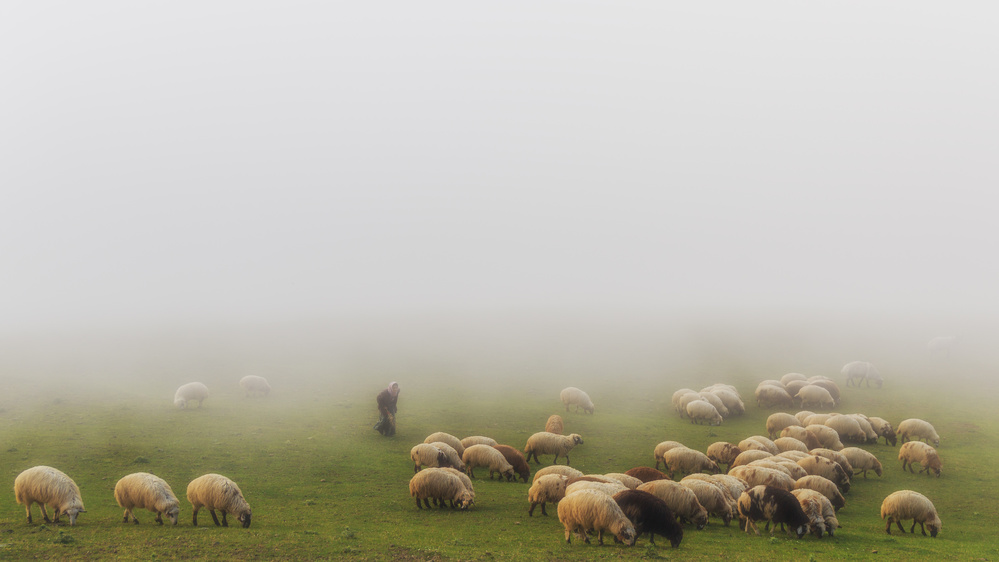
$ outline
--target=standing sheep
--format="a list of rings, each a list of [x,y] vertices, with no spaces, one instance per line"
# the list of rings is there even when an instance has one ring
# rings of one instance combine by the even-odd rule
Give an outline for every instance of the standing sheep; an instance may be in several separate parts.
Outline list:
[[[745,530],[747,535],[751,526],[757,535],[760,535],[754,521],[768,521],[768,528],[771,523],[775,526],[770,532],[771,536],[779,524],[787,524],[789,532],[794,531],[799,539],[805,534],[809,521],[796,498],[788,491],[768,486],[755,486],[742,494],[738,500],[738,510],[740,518],[745,521]]]
[[[917,492],[909,490],[900,490],[891,494],[884,499],[881,508],[881,518],[887,520],[885,529],[886,533],[891,534],[891,525],[894,521],[901,532],[905,533],[901,520],[913,519],[913,524],[909,532],[913,534],[916,523],[920,523],[922,534],[926,536],[926,527],[930,527],[930,537],[936,537],[942,526],[942,523],[932,502],[925,496]]]
[[[723,418],[729,416],[729,410],[718,396],[710,392],[705,392],[703,391],[699,393],[700,399],[710,403],[718,412]]]
[[[825,448],[815,448],[810,451],[811,456],[812,455],[823,457],[833,461],[840,465],[849,478],[854,474],[854,468],[847,457],[840,451],[835,451]]]
[[[831,417],[824,422],[824,425],[831,428],[836,431],[839,436],[841,441],[851,441],[857,443],[865,443],[867,440],[867,435],[856,418],[846,415],[838,415]]]
[[[838,463],[824,457],[812,455],[798,461],[798,465],[804,469],[808,475],[816,475],[824,477],[836,484],[843,493],[847,493],[850,488],[850,479],[846,472]]]
[[[739,442],[739,447],[744,451],[752,449],[764,450],[775,455],[779,453],[780,451],[774,442],[768,438],[761,435],[753,435]]]
[[[564,430],[564,425],[562,417],[556,414],[550,416],[546,422],[545,428],[545,432],[553,433],[559,435],[563,434]]]
[[[721,472],[717,464],[699,451],[683,447],[669,450],[664,454],[663,459],[670,478],[673,478],[677,472],[684,474],[696,472],[707,472],[716,474]]]
[[[794,426],[785,428],[781,432],[781,437],[791,437],[805,443],[807,449],[809,449],[822,446],[822,445],[817,436],[813,433],[809,431],[804,427]]]
[[[671,398],[671,404],[682,419],[685,413],[686,403],[691,400],[700,398],[698,392],[688,388],[683,388],[674,392]],[[684,400],[684,397],[689,394],[693,396]]]
[[[694,524],[699,531],[706,526],[708,518],[707,510],[699,503],[693,491],[678,482],[667,480],[657,480],[640,485],[638,490],[648,492],[665,501],[670,509],[680,521]]]
[[[59,523],[60,516],[64,514],[68,515],[71,526],[75,524],[78,514],[86,512],[78,486],[70,477],[55,468],[39,465],[28,469],[20,473],[15,479],[14,487],[15,499],[17,503],[25,506],[28,524],[32,523],[31,504],[38,503],[45,522]],[[52,522],[50,520],[46,509],[47,505],[52,507],[54,511]]]
[[[521,477],[525,484],[530,478],[530,468],[523,454],[518,450],[508,445],[497,444],[492,447],[500,452],[508,463],[513,467],[515,473]]]
[[[201,407],[203,400],[207,398],[209,394],[208,388],[203,383],[197,382],[192,382],[183,385],[176,390],[174,401],[175,406],[181,409],[187,409],[188,403],[197,401],[199,409]]]
[[[791,493],[801,501],[803,497],[808,498],[812,498],[819,502],[823,521],[825,528],[825,532],[830,536],[834,536],[834,531],[840,527],[833,505],[827,497],[816,491],[805,488],[792,490]]]
[[[878,417],[869,417],[868,420],[879,437],[884,437],[887,445],[895,446],[897,442],[896,433],[890,422]]]
[[[594,405],[587,393],[575,387],[567,387],[561,391],[560,398],[565,407],[567,412],[569,411],[569,405],[575,405],[577,413],[581,407],[586,413],[594,414]]]
[[[444,442],[434,442],[429,444],[439,450],[444,454],[447,460],[446,464],[438,464],[439,467],[451,467],[457,470],[462,471],[466,470],[464,464],[456,450],[448,444]]]
[[[634,476],[624,473],[605,473],[604,477],[618,481],[623,484],[629,489],[635,489],[644,482],[644,481]]]
[[[898,427],[897,434],[904,443],[910,440],[920,440],[928,443],[932,441],[934,447],[938,447],[940,442],[940,438],[932,424],[923,420],[914,418],[910,418],[901,422]]]
[[[246,392],[246,396],[249,397],[255,394],[259,394],[263,396],[268,396],[271,388],[268,382],[264,377],[253,375],[247,375],[240,380],[239,383],[240,387]]]
[[[789,491],[793,489],[794,485],[794,480],[786,473],[776,469],[767,468],[759,466],[739,466],[730,470],[728,475],[733,476],[747,483],[749,487],[753,487],[761,485],[765,485],[769,487],[775,487]]]
[[[453,435],[445,432],[435,432],[425,438],[424,443],[442,442],[448,444],[456,451],[459,456],[462,456],[465,448],[459,439]]]
[[[513,479],[514,473],[513,466],[508,462],[500,451],[487,445],[473,445],[464,451],[462,460],[466,466],[466,471],[470,476],[474,478],[474,473],[473,471],[475,467],[487,467],[489,470],[489,478],[492,479],[494,473],[498,473],[500,480],[504,477],[509,481]]]
[[[569,453],[576,445],[583,444],[583,440],[581,436],[575,433],[566,436],[545,432],[538,432],[529,437],[524,450],[527,461],[534,457],[535,462],[540,463],[538,454],[554,454],[553,465],[557,460],[560,455],[566,457],[566,464],[569,465]]]
[[[460,471],[451,467],[442,467],[436,470],[445,471],[457,477],[461,481],[465,488],[470,493],[471,499],[469,505],[474,502],[475,493],[474,491],[474,487],[470,478],[464,471]],[[457,507],[453,499],[450,503],[450,507],[453,509]]]
[[[699,503],[707,510],[709,514],[714,515],[721,519],[726,527],[737,513],[733,513],[733,505],[726,500],[726,492],[723,492],[721,487],[711,482],[698,479],[684,478],[680,483],[684,486],[693,491]]]
[[[855,472],[862,471],[864,478],[867,478],[867,470],[874,470],[879,478],[883,473],[882,463],[871,453],[863,449],[856,447],[847,447],[838,452],[846,457]]]
[[[635,527],[636,538],[647,532],[650,539],[650,544],[654,544],[654,535],[658,533],[669,540],[673,548],[677,548],[682,540],[683,530],[665,501],[648,492],[637,490],[627,490],[616,494],[612,497]]]
[[[825,425],[814,424],[806,426],[805,429],[813,434],[818,440],[822,447],[836,451],[841,450],[844,446],[839,437],[839,433],[832,428]]]
[[[114,497],[119,506],[124,509],[124,522],[127,524],[130,514],[135,524],[139,523],[133,511],[138,508],[145,509],[156,513],[156,522],[163,525],[163,514],[168,517],[173,525],[177,525],[179,512],[179,501],[169,485],[162,479],[150,473],[140,472],[127,475],[117,482],[114,491]]]
[[[920,441],[910,441],[902,445],[899,451],[898,460],[902,461],[903,472],[908,467],[909,471],[915,473],[914,464],[918,462],[923,467],[919,472],[925,472],[929,475],[931,471],[939,478],[942,470],[942,463],[936,450],[932,447]]]
[[[809,449],[806,444],[799,440],[792,437],[779,437],[774,442],[780,452],[797,451],[808,453]]]
[[[707,421],[711,425],[721,425],[723,418],[716,408],[708,402],[704,400],[698,399],[688,403],[686,407],[686,412],[692,423],[700,423],[701,420]]]
[[[473,503],[473,495],[458,476],[442,469],[431,468],[414,474],[409,483],[410,496],[415,498],[418,509],[423,509],[424,504],[429,510],[431,498],[439,503],[441,509],[445,508],[445,502],[449,501],[462,509],[466,509]]]
[[[414,473],[419,472],[424,466],[429,467],[444,467],[451,466],[448,458],[444,451],[433,445],[428,443],[420,443],[413,447],[410,453],[410,457],[414,464]]]
[[[611,496],[594,490],[582,490],[567,495],[559,502],[557,510],[559,519],[565,529],[566,542],[571,544],[571,533],[576,532],[589,545],[587,531],[592,530],[597,532],[599,544],[603,545],[603,532],[608,531],[619,540],[633,547],[636,539],[636,532],[634,526]]]
[[[881,388],[883,383],[883,378],[879,372],[872,363],[863,361],[854,361],[846,364],[841,370],[841,373],[847,377],[847,386],[855,385],[859,387],[861,383],[866,381],[868,389],[872,380],[876,383],[877,388]]]
[[[528,501],[532,503],[528,512],[529,516],[533,516],[533,512],[536,506],[540,504],[542,515],[547,516],[545,507],[546,503],[551,503],[556,504],[565,496],[567,479],[563,476],[558,474],[546,474],[536,478],[528,492]]]
[[[196,478],[188,485],[186,495],[193,508],[193,525],[197,527],[197,517],[199,510],[203,507],[208,508],[215,524],[221,525],[214,510],[219,509],[222,514],[221,526],[228,527],[227,514],[232,513],[242,525],[243,528],[249,528],[251,521],[251,510],[237,484],[228,478],[218,474],[211,473]]]

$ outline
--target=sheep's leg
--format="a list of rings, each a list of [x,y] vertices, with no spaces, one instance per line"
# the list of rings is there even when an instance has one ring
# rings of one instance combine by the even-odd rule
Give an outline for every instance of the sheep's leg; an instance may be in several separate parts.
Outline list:
[[[571,544],[571,535],[572,531],[571,531],[570,527],[567,526],[565,529],[565,539],[568,544]]]
[[[467,472],[470,478],[475,478],[474,475],[474,469],[472,465],[467,465]]]
[[[423,498],[423,500],[424,504],[427,509],[430,509],[431,505],[430,504],[430,500],[427,498]]]
[[[603,545],[603,529],[600,529],[598,532],[598,544]]]
[[[904,528],[901,523],[901,522],[900,518],[899,520],[896,520],[896,524],[900,531],[901,532],[904,534],[905,532]]]
[[[32,523],[32,518],[31,511],[30,506],[31,508],[31,502],[28,502],[26,507],[27,523],[30,524]]]
[[[891,528],[892,522],[893,522],[891,517],[887,517],[887,523],[885,528],[885,532],[890,535],[891,535]]]
[[[193,511],[193,526],[197,526],[197,520],[199,508],[195,507]]]
[[[536,506],[537,506],[537,502],[532,502],[528,512],[530,518],[531,517],[533,516],[533,512]]]
[[[445,500],[441,498],[439,501],[439,509],[444,509],[447,507],[446,504]]]
[[[650,544],[655,545],[654,538],[654,533],[650,531],[649,536],[650,540]]]
[[[414,464],[414,473],[418,473],[420,465],[418,464]]]
[[[926,532],[925,530],[924,523],[922,522],[920,522],[921,531],[923,536],[926,536]],[[913,530],[914,528],[914,527],[915,523],[913,526]]]
[[[747,518],[747,522],[746,531],[748,535],[749,529],[751,526],[755,533],[759,537],[760,533],[755,523],[751,518]]]
[[[566,466],[569,466],[570,462],[570,460],[567,452],[564,456],[565,456],[566,462]]]
[[[546,503],[547,502],[543,502],[541,503],[542,515],[546,516],[548,515],[545,509]]]
[[[49,517],[46,507],[44,503],[39,502],[39,506],[43,516],[43,520],[48,523],[52,522]]]
[[[157,512],[157,515],[155,520],[158,524],[163,525],[164,523],[163,524],[162,514],[159,512]],[[138,520],[135,520],[135,523],[138,524]],[[133,519],[134,517],[134,512],[133,514]]]
[[[214,509],[209,509],[210,514],[216,526],[220,526],[220,523],[218,519]]]
[[[415,501],[416,501],[416,505],[419,509],[423,510],[422,509],[421,499],[417,497]]]
[[[222,516],[222,526],[224,527],[228,527],[227,516],[227,512],[223,510],[221,510]]]
[[[555,464],[557,464],[557,460],[559,455],[558,453],[555,453],[555,456],[552,462],[553,462],[553,466]]]

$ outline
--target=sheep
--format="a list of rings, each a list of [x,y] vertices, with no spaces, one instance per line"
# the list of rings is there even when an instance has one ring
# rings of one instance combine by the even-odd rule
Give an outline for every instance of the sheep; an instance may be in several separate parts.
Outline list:
[[[57,469],[47,466],[39,465],[23,471],[15,478],[14,489],[16,503],[26,506],[27,523],[32,524],[31,505],[37,503],[46,523],[53,522],[58,523],[61,515],[65,514],[69,517],[70,525],[74,525],[79,513],[86,513],[79,487],[70,477]],[[53,520],[50,521],[46,508],[47,504],[54,509]]]
[[[798,465],[802,467],[810,475],[817,475],[825,477],[834,483],[846,494],[850,490],[850,481],[849,476],[839,464],[834,461],[823,457],[812,455],[798,461]]]
[[[821,494],[830,500],[832,506],[837,510],[845,507],[846,502],[844,497],[834,482],[822,476],[816,475],[807,475],[796,480],[794,484],[794,489],[809,489]]]
[[[255,394],[260,394],[264,396],[268,396],[271,388],[268,382],[264,377],[253,375],[247,375],[240,380],[239,383],[240,387],[246,392],[246,396],[248,397]]]
[[[847,416],[856,420],[866,435],[865,441],[869,443],[876,443],[880,435],[873,427],[873,425],[868,417],[862,414],[847,414]]]
[[[656,461],[655,469],[659,469],[659,463],[663,461],[663,457],[666,452],[671,449],[681,447],[685,447],[682,443],[675,441],[665,441],[658,443],[654,450],[654,457]]]
[[[219,509],[222,514],[221,527],[228,527],[227,514],[232,513],[241,524],[243,528],[248,528],[251,523],[251,509],[237,484],[228,478],[218,474],[210,473],[199,477],[190,482],[187,488],[186,496],[193,509],[192,525],[197,526],[197,514],[203,506],[208,509],[216,526],[221,525],[214,511]]]
[[[445,471],[456,476],[462,483],[471,496],[472,501],[469,503],[474,503],[474,499],[475,495],[474,491],[474,487],[470,478],[464,471],[460,471],[451,467],[441,467],[435,470],[440,470]],[[449,502],[452,509],[456,507],[454,500]],[[438,500],[435,497],[434,501],[436,505]]]
[[[537,454],[554,454],[553,464],[557,463],[557,460],[560,455],[564,456],[566,460],[566,465],[570,464],[569,453],[576,445],[583,444],[583,440],[581,436],[574,433],[567,436],[544,432],[538,432],[529,437],[525,446],[525,452],[527,462],[533,457],[536,463],[541,464]]]
[[[728,410],[730,415],[741,415],[745,413],[745,405],[737,392],[726,388],[716,388],[709,391],[719,398]]]
[[[441,509],[445,508],[445,502],[450,501],[452,505],[456,505],[462,509],[466,509],[472,505],[474,498],[472,493],[458,476],[448,471],[434,468],[430,468],[414,475],[409,482],[409,491],[412,498],[414,496],[417,508],[422,510],[424,504],[429,510],[431,498],[439,503]],[[479,445],[485,447],[489,446]]]
[[[701,472],[720,473],[718,465],[704,454],[698,451],[684,447],[669,450],[664,454],[663,459],[670,478],[673,478],[674,474],[678,472],[682,473]]]
[[[727,468],[731,468],[731,463],[743,452],[737,445],[727,442],[715,442],[708,446],[706,453],[709,459],[719,464],[724,464]],[[657,465],[658,467],[658,458]]]
[[[550,474],[556,474],[564,476],[568,479],[583,476],[583,472],[565,465],[552,465],[547,467],[542,468],[535,472],[533,479],[533,481],[537,481],[542,476]]]
[[[450,462],[446,453],[439,448],[429,443],[420,443],[413,447],[410,452],[410,457],[414,464],[414,473],[419,472],[424,466],[429,467],[442,467],[451,466]]]
[[[720,415],[724,418],[729,416],[729,410],[724,404],[718,396],[710,392],[700,392],[698,394],[701,400],[703,400],[709,403],[717,410]]]
[[[530,478],[530,468],[526,460],[521,452],[512,446],[499,444],[491,446],[501,453],[506,460],[513,468],[515,473],[521,477],[525,484]],[[516,480],[514,475],[513,479]]]
[[[631,475],[624,473],[608,473],[603,476],[618,481],[628,488],[634,490],[645,481]]]
[[[804,410],[799,411],[793,416],[799,421],[798,425],[804,426],[806,425],[805,420],[810,416],[815,414],[815,412]]]
[[[755,396],[758,406],[762,408],[785,407],[790,407],[793,403],[792,397],[788,394],[784,388],[772,385],[764,385],[757,388],[755,392]]]
[[[807,377],[802,374],[794,372],[786,374],[782,376],[779,382],[785,386],[791,381],[807,381]]]
[[[690,400],[699,399],[699,395],[698,392],[688,388],[683,388],[675,391],[671,398],[671,403],[681,418],[683,418],[685,413],[686,403],[690,401]],[[694,395],[685,401],[682,400],[687,394]]]
[[[456,451],[459,456],[463,455],[465,448],[457,437],[445,432],[435,432],[425,438],[424,443],[442,442],[448,444]]]
[[[846,364],[841,370],[841,373],[847,377],[847,386],[855,385],[859,387],[861,383],[866,381],[868,389],[872,380],[876,383],[877,388],[881,388],[883,383],[883,378],[879,372],[872,363],[861,361],[854,361]]]
[[[459,441],[464,449],[472,445],[479,444],[493,446],[499,443],[496,440],[492,438],[484,436],[471,436],[463,438]]]
[[[643,483],[663,479],[668,479],[667,475],[651,467],[635,467],[626,471],[625,474],[638,479]]]
[[[878,417],[869,417],[868,420],[879,437],[884,437],[887,445],[895,446],[897,442],[896,433],[890,422]]]
[[[573,481],[571,480],[567,482],[565,495],[568,496],[581,490],[594,490],[612,496],[617,493],[628,489],[625,485],[616,480],[607,482],[581,480]]]
[[[926,537],[926,527],[929,527],[931,537],[935,538],[942,527],[942,523],[933,504],[926,496],[911,490],[900,490],[888,495],[883,501],[880,512],[882,518],[887,520],[885,530],[887,534],[891,535],[891,525],[894,521],[901,532],[905,532],[900,521],[912,518],[913,522],[909,532],[914,534],[914,530],[916,523],[920,524],[922,534]]]
[[[863,474],[864,478],[867,478],[867,470],[874,470],[879,478],[883,473],[883,468],[881,462],[871,453],[863,449],[856,447],[848,447],[839,451],[849,462],[853,468],[855,474],[860,470]]]
[[[814,424],[805,427],[806,430],[812,432],[818,440],[822,447],[838,451],[845,447],[839,437],[839,433],[829,426]]]
[[[653,536],[657,533],[669,540],[672,547],[677,548],[682,540],[683,530],[681,526],[665,501],[648,492],[637,490],[627,490],[615,494],[613,498],[623,512],[634,525],[636,534],[636,538],[647,532],[649,535],[650,543],[655,545]]]
[[[805,443],[807,449],[823,446],[822,445],[817,436],[803,427],[795,426],[784,428],[781,433],[781,437],[791,437]]]
[[[767,379],[769,380],[764,380],[758,383],[757,389],[758,391],[761,387],[768,386],[772,386],[780,388],[785,389],[785,385],[781,381],[772,379]]]
[[[603,544],[603,532],[608,531],[619,540],[633,547],[636,539],[636,531],[634,526],[611,496],[595,490],[582,490],[567,495],[558,503],[557,514],[565,529],[566,542],[571,544],[571,534],[576,531],[589,545],[588,530],[596,530],[599,544]]]
[[[775,460],[778,457],[769,457],[769,458],[753,461],[743,466],[752,467],[760,467],[772,469],[780,471],[788,475],[793,481],[798,478],[807,474],[802,468],[795,463],[788,460],[779,461]]]
[[[796,426],[801,426],[801,422],[793,415],[783,412],[779,412],[769,415],[766,421],[766,427],[770,439],[776,438],[785,427]]]
[[[201,407],[203,400],[207,398],[209,394],[208,387],[199,382],[193,382],[182,385],[178,388],[175,394],[174,402],[175,406],[181,409],[186,409],[189,402],[197,401],[199,409]]]
[[[826,389],[820,386],[811,384],[803,387],[799,390],[796,396],[800,401],[800,406],[803,408],[807,406],[815,406],[821,408],[831,408],[835,407],[836,403],[830,392]]]
[[[442,442],[434,442],[429,444],[435,447],[445,454],[447,461],[445,464],[439,464],[438,467],[451,467],[461,471],[465,471],[465,466],[460,456],[455,449],[446,443]]]
[[[738,389],[734,385],[721,383],[715,383],[711,385],[700,390],[703,392],[714,392],[719,390],[723,390],[734,394],[739,397]]]
[[[698,501],[708,512],[722,519],[724,524],[727,526],[735,515],[732,511],[732,507],[730,503],[726,501],[725,494],[718,486],[713,483],[695,479],[684,479],[679,483],[693,491]]]
[[[740,466],[734,468],[729,471],[729,475],[740,479],[744,481],[751,487],[759,485],[764,485],[781,488],[789,491],[794,488],[794,480],[787,474],[779,470],[762,467]]]
[[[909,471],[914,473],[914,464],[918,462],[923,467],[919,472],[925,472],[929,475],[931,471],[938,477],[940,477],[942,468],[942,463],[936,450],[932,447],[920,441],[910,441],[902,445],[899,451],[898,460],[902,461],[903,472],[908,465]]]
[[[594,405],[587,393],[575,387],[567,387],[560,392],[560,398],[568,413],[570,405],[575,405],[577,414],[581,407],[585,413],[594,414]]]
[[[792,490],[791,492],[801,502],[801,498],[808,498],[818,502],[826,534],[833,537],[835,532],[840,526],[833,505],[827,497],[816,491],[805,488]]]
[[[793,398],[800,390],[800,389],[812,383],[805,380],[795,380],[787,383],[784,388]]]
[[[774,441],[774,442],[780,452],[795,451],[808,452],[808,448],[805,443],[792,437],[780,437]]]
[[[751,526],[757,535],[760,535],[754,521],[768,521],[767,527],[772,523],[775,527],[769,532],[772,536],[778,525],[788,524],[788,532],[793,530],[799,539],[803,536],[807,529],[808,519],[796,498],[789,491],[769,486],[759,485],[748,490],[741,495],[738,500],[738,510],[740,518],[745,520],[745,530],[747,535]]]
[[[741,494],[750,487],[746,481],[731,475],[722,474],[716,475],[705,475],[713,482],[725,489],[734,502]],[[689,477],[698,475],[690,475]]]
[[[850,441],[858,443],[864,443],[867,439],[867,435],[855,418],[847,415],[838,415],[830,418],[825,421],[824,425],[835,430],[842,441]]]
[[[559,435],[563,434],[564,429],[564,425],[562,417],[556,414],[550,416],[546,422],[545,427],[545,432],[553,433]]]
[[[772,454],[767,451],[760,449],[749,449],[751,450],[746,450],[739,454],[732,462],[729,467],[729,470],[736,467],[747,465],[751,462],[773,456]]]
[[[533,512],[536,506],[540,504],[542,515],[548,516],[545,507],[546,503],[551,503],[556,504],[565,496],[566,490],[566,478],[558,474],[547,474],[535,479],[528,492],[528,501],[532,503],[528,512],[529,516],[533,516]]]
[[[502,453],[493,447],[486,445],[473,445],[463,451],[462,460],[466,466],[466,471],[469,476],[474,478],[474,468],[479,467],[487,467],[489,470],[489,478],[492,479],[495,472],[501,480],[504,476],[509,481],[513,479],[514,475],[514,468],[506,459]]]
[[[832,396],[834,404],[839,405],[841,397],[841,392],[837,384],[830,380],[826,379],[824,380],[819,380],[811,381],[807,384],[820,387],[824,389]]]
[[[822,511],[822,504],[820,498],[825,499],[824,497],[809,490],[792,490],[791,493],[797,500],[802,510],[805,514],[808,520],[808,528],[817,538],[821,538],[826,530],[825,521]]]
[[[835,415],[839,415],[832,413],[822,413],[818,414],[813,414],[804,419],[803,425],[806,427],[810,425],[824,425],[826,421]]]
[[[723,418],[716,408],[708,402],[704,400],[698,399],[688,403],[686,407],[686,412],[692,423],[700,423],[700,420],[705,420],[711,425],[721,425]]]
[[[739,442],[739,446],[743,451],[753,449],[764,450],[772,454],[776,454],[780,452],[775,443],[768,438],[760,435],[753,435]],[[750,443],[754,441],[756,445]]]
[[[657,480],[640,485],[638,490],[648,492],[663,500],[669,507],[680,521],[694,524],[699,531],[707,524],[708,512],[698,501],[693,491],[680,483],[669,480]]]
[[[940,438],[932,424],[924,420],[912,418],[901,421],[897,429],[897,434],[904,443],[910,440],[919,440],[928,443],[932,441],[934,447],[938,447],[940,442]]]
[[[815,448],[810,451],[810,454],[826,458],[835,462],[841,466],[849,478],[854,474],[854,468],[847,457],[840,452],[825,448]]]
[[[773,457],[781,459],[786,459],[796,463],[799,460],[808,456],[810,456],[809,453],[795,450],[781,452]]]
[[[114,489],[114,497],[119,506],[124,509],[124,522],[128,523],[130,514],[135,524],[139,523],[133,511],[138,508],[145,509],[156,513],[156,522],[163,526],[163,515],[167,516],[173,525],[177,525],[179,512],[179,501],[169,485],[161,478],[149,473],[141,472],[126,475],[117,482]]]

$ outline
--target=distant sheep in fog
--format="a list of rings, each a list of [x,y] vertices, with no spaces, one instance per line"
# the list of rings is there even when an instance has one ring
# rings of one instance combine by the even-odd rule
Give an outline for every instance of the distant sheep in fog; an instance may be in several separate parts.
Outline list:
[[[702,420],[706,421],[711,425],[720,425],[723,420],[721,415],[715,407],[705,400],[698,399],[688,403],[686,407],[686,412],[692,423],[698,423]]]
[[[899,425],[896,433],[904,443],[910,440],[923,440],[928,443],[932,440],[934,448],[939,446],[940,438],[932,424],[920,419],[913,418],[902,421]]]
[[[790,407],[794,403],[791,397],[782,386],[768,385],[760,385],[755,392],[755,397],[759,407],[763,408],[782,407]]]
[[[255,394],[259,394],[265,396],[269,395],[271,388],[267,380],[263,377],[252,375],[247,375],[240,380],[239,383],[240,387],[245,391],[248,397]]]
[[[560,415],[551,415],[548,419],[545,426],[545,431],[547,432],[561,435],[564,431],[564,425],[563,420]]]
[[[872,363],[861,361],[854,361],[846,364],[841,370],[841,373],[847,377],[847,386],[855,385],[859,387],[861,383],[866,382],[868,388],[872,380],[878,388],[882,388],[883,379],[879,372]]]
[[[199,409],[203,401],[209,394],[208,388],[203,383],[197,382],[193,382],[182,385],[176,392],[174,402],[178,408],[185,409],[190,402],[197,401]]]
[[[567,387],[561,391],[560,398],[568,413],[570,405],[576,405],[576,413],[581,407],[587,413],[594,414],[594,404],[586,392],[574,387]]]

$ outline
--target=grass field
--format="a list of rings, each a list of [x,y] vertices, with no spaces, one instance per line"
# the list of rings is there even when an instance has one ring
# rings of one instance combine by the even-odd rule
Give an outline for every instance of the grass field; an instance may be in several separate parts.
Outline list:
[[[417,510],[406,486],[413,470],[407,451],[432,431],[446,431],[460,437],[481,433],[520,448],[552,413],[563,413],[567,432],[581,433],[586,441],[572,452],[571,465],[587,473],[605,473],[653,463],[652,449],[660,440],[678,440],[700,451],[715,440],[736,441],[763,432],[766,412],[747,402],[748,413],[717,427],[694,426],[677,418],[669,409],[670,394],[677,388],[719,381],[734,383],[749,398],[757,380],[784,374],[749,365],[731,377],[667,377],[652,382],[626,376],[578,382],[591,394],[598,408],[594,416],[562,411],[557,392],[570,381],[516,375],[472,383],[456,375],[409,375],[402,382],[397,436],[385,439],[371,428],[376,419],[374,396],[382,387],[381,377],[347,383],[341,380],[283,382],[271,376],[274,393],[267,399],[245,398],[234,384],[212,383],[213,393],[201,409],[181,411],[172,408],[173,381],[108,386],[95,392],[68,385],[41,391],[25,380],[12,379],[0,405],[0,470],[8,490],[0,499],[0,559],[320,559],[469,560],[674,559],[936,559],[979,560],[999,558],[991,522],[998,520],[999,421],[990,402],[994,391],[976,392],[955,379],[939,385],[906,384],[890,379],[882,390],[846,388],[840,411],[874,414],[894,422],[917,416],[933,421],[941,436],[942,478],[902,473],[894,447],[866,445],[886,465],[883,478],[856,479],[839,518],[843,526],[834,538],[751,537],[714,519],[703,532],[687,527],[680,549],[672,550],[664,539],[652,547],[644,537],[635,546],[566,544],[557,517],[527,516],[526,484],[476,479],[476,505],[469,511]],[[41,464],[57,467],[76,479],[88,509],[73,527],[63,524],[28,524],[12,493],[13,480],[22,469]],[[184,492],[189,481],[205,472],[221,472],[239,483],[254,511],[250,529],[215,527],[205,514],[193,528]],[[139,511],[140,525],[124,524],[112,492],[117,478],[141,470],[166,478],[182,501],[180,525],[160,527],[149,512]],[[878,509],[884,496],[898,489],[916,489],[934,500],[944,527],[937,538],[884,533]]]

